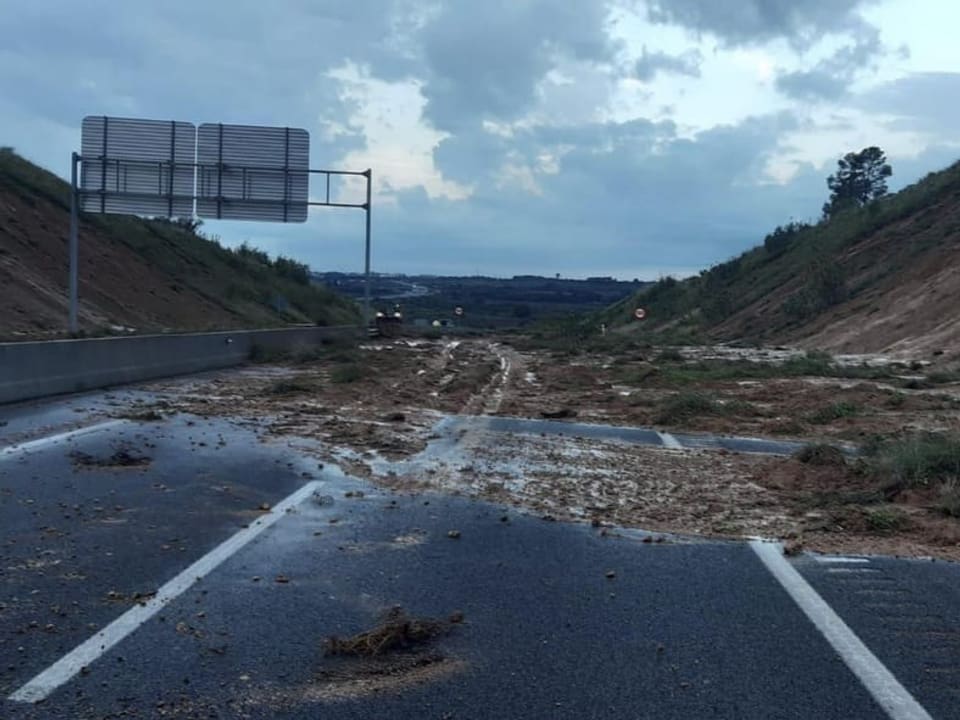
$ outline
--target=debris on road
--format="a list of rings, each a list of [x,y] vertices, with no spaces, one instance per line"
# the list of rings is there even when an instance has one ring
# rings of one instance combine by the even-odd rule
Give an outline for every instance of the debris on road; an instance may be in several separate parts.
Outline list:
[[[562,419],[575,418],[577,415],[577,411],[567,408],[563,408],[555,410],[545,410],[540,412],[541,417],[545,419]]]
[[[349,637],[330,636],[325,642],[326,654],[332,656],[341,655],[348,656],[371,657],[424,644],[450,631],[452,627],[462,623],[464,619],[463,612],[454,612],[445,620],[410,617],[402,607],[396,606],[387,613],[383,622],[372,629]]]
[[[461,535],[460,531],[455,529],[453,530],[448,531],[447,536],[452,539],[458,539],[462,536]]]
[[[75,451],[69,455],[74,465],[78,467],[119,468],[142,467],[149,465],[152,461],[150,457],[138,454],[128,448],[120,448],[108,457],[99,457],[80,451]]]

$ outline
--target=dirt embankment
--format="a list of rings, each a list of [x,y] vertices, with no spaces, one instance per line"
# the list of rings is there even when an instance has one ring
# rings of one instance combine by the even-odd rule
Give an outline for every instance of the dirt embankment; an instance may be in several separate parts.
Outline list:
[[[197,330],[274,326],[292,322],[325,320],[328,324],[356,321],[355,307],[349,302],[305,285],[292,286],[267,266],[241,262],[213,243],[171,223],[111,215],[81,215],[79,234],[79,320],[82,331],[120,334],[132,331]],[[65,334],[67,314],[69,189],[64,181],[0,147],[0,305],[0,340],[45,339]]]
[[[63,333],[67,315],[68,246],[68,216],[64,209],[47,199],[22,195],[0,185],[0,293],[5,311],[0,322],[0,335],[14,338],[18,336],[41,337]],[[184,326],[184,320],[192,316],[206,318],[211,325],[236,326],[239,317],[154,268],[132,250],[105,237],[95,225],[81,223],[80,272],[81,322],[86,327],[175,328]]]
[[[926,202],[919,205],[915,211],[853,241],[826,261],[838,271],[847,299],[813,315],[809,320],[767,337],[767,342],[795,344],[804,347],[835,352],[879,352],[905,357],[960,357],[960,321],[954,311],[955,300],[960,290],[960,187],[955,180],[952,188],[930,193]],[[747,336],[759,328],[778,327],[783,323],[785,305],[804,283],[801,271],[793,281],[779,286],[759,301],[735,313],[717,328],[720,335],[728,338]],[[956,168],[944,172],[956,174]]]

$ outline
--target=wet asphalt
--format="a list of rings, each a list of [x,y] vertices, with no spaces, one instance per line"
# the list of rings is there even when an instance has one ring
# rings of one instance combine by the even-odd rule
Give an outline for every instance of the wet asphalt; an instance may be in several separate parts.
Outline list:
[[[212,717],[227,718],[879,718],[884,714],[745,543],[692,541],[546,520],[508,507],[461,497],[388,493],[320,464],[302,449],[260,438],[255,428],[182,415],[159,422],[105,424],[114,392],[0,409],[0,526],[0,718]],[[960,565],[866,557],[862,563],[836,565],[805,555],[791,562],[936,719],[960,718]],[[24,705],[5,699],[31,678],[295,490],[315,480],[321,488],[41,703]],[[457,610],[466,618],[402,668],[326,656],[323,643],[331,635],[350,635],[374,626],[388,608],[398,605],[417,616],[442,618]],[[116,467],[95,464],[120,452],[145,464]],[[90,431],[54,443],[41,440],[79,425],[93,426]],[[23,451],[16,444],[39,440]]]

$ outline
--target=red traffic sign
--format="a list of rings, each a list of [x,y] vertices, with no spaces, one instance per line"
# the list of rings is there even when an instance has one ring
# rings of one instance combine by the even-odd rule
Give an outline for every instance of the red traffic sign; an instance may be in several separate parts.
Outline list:
[[[646,311],[642,308],[635,308],[634,315],[635,319],[640,320],[644,319],[646,316]]]

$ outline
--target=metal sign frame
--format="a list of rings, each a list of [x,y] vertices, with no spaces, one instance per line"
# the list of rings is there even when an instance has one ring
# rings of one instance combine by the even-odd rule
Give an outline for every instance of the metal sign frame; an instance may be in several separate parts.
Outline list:
[[[80,179],[80,211],[174,217],[192,215],[195,173],[190,165],[196,158],[197,131],[194,124],[185,122],[87,116],[82,122]]]
[[[357,208],[365,210],[365,259],[364,320],[370,323],[371,281],[371,236],[372,170],[350,171],[302,167],[303,163],[290,167],[290,131],[307,134],[305,130],[290,128],[256,128],[284,132],[285,140],[284,165],[278,168],[263,164],[225,163],[221,153],[217,163],[200,163],[196,148],[190,162],[178,161],[176,157],[176,129],[191,124],[168,121],[133,120],[103,116],[103,152],[95,155],[71,153],[71,195],[69,249],[69,333],[78,333],[78,299],[79,211],[174,217],[180,216],[185,203],[190,202],[190,217],[194,216],[198,203],[215,201],[220,219],[255,219],[223,214],[223,208],[238,203],[252,210],[262,206],[281,213],[276,221],[289,222],[293,210],[306,221],[309,207]],[[171,127],[171,147],[158,146],[166,151],[166,158],[148,157],[110,157],[107,130],[110,120],[151,127],[167,124]],[[241,197],[224,196],[222,181],[215,196],[199,193],[198,173],[212,169],[220,175],[239,172],[241,179]],[[365,203],[345,203],[331,200],[331,176],[364,177],[366,181]],[[254,197],[247,193],[246,177],[253,172],[282,174],[283,197]],[[324,176],[326,190],[322,200],[310,200],[310,179],[316,175]],[[188,171],[192,180],[190,194],[178,192],[176,177],[185,177]],[[157,192],[147,192],[143,181],[156,171]],[[100,187],[93,189],[85,187],[87,178],[98,179]],[[297,198],[291,198],[291,180],[299,181]],[[80,175],[95,166],[99,168],[100,175]],[[134,189],[130,190],[129,173],[132,169],[135,175]],[[88,208],[85,202],[91,197],[100,200]],[[158,201],[165,203],[166,212],[153,212],[154,207],[164,208]],[[257,126],[221,126],[252,129]],[[90,116],[83,121],[96,120],[99,116]],[[106,187],[111,178],[115,185],[111,188]]]
[[[309,135],[305,129],[285,127],[270,127],[205,123],[198,126],[196,159],[197,216],[204,218],[293,222],[303,222],[307,219],[309,195]]]

